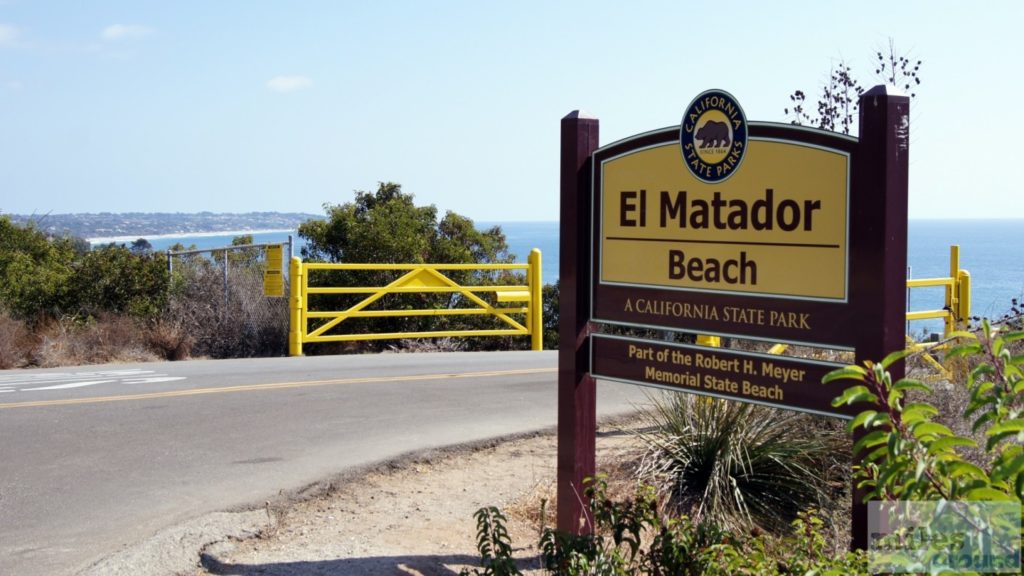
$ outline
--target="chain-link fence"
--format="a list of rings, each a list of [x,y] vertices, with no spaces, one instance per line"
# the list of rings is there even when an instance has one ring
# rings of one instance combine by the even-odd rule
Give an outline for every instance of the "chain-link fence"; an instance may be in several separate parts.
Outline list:
[[[269,297],[264,294],[264,275],[267,269],[268,248],[281,246],[284,257],[283,274],[287,271],[286,263],[291,251],[291,242],[283,244],[255,244],[173,252],[168,252],[168,267],[171,274],[171,295],[168,316],[190,340],[192,355],[220,358],[285,355],[287,351],[288,323],[288,282],[284,281],[284,291],[282,297]]]

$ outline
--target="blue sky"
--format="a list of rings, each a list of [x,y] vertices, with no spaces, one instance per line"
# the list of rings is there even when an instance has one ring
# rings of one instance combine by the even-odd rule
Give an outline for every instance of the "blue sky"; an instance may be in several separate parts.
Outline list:
[[[845,59],[865,86],[874,84],[874,52],[895,39],[897,51],[923,60],[922,85],[912,105],[910,217],[1024,217],[1021,178],[1014,172],[1024,154],[1024,122],[1016,108],[1024,91],[1018,70],[1024,51],[1024,2],[682,2],[321,1],[91,1],[0,0],[0,211],[9,213],[166,211],[195,212],[295,211],[322,213],[321,204],[350,201],[355,189],[375,189],[377,181],[398,181],[421,202],[483,220],[555,220],[558,216],[558,134],[560,117],[579,108],[601,119],[602,143],[678,122],[684,107],[702,90],[719,87],[736,95],[751,120],[784,121],[790,93],[799,88],[816,95],[831,66]]]

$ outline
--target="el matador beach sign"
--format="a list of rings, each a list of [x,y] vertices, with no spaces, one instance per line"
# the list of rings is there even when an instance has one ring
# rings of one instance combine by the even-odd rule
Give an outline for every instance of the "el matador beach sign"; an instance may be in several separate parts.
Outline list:
[[[679,126],[642,134],[599,148],[593,155],[592,317],[595,322],[851,349],[854,344],[841,333],[843,311],[848,312],[850,293],[850,190],[855,138],[786,125],[748,122],[740,103],[726,91],[710,90],[699,94],[685,109]],[[609,336],[594,335],[591,372],[598,377],[836,415],[829,403],[836,393],[820,385],[821,378],[839,365],[825,362]]]
[[[595,183],[600,196],[599,282],[603,285],[658,287],[671,290],[846,302],[848,286],[848,256],[847,245],[850,154],[844,150],[774,138],[752,137],[741,107],[731,95],[720,91],[705,91],[686,109],[676,138],[601,158]],[[799,318],[771,318],[776,323],[800,322]]]
[[[599,145],[599,121],[576,110],[561,120],[561,232],[558,457],[559,528],[578,531],[584,511],[578,497],[586,477],[594,475],[595,378],[643,385],[845,418],[853,417],[852,407],[831,405],[839,390],[821,383],[823,376],[840,365],[811,358],[775,355],[736,348],[723,348],[658,339],[656,333],[719,336],[851,351],[857,364],[904,347],[909,117],[909,98],[879,85],[859,96],[858,137],[786,124],[748,121],[738,99],[720,89],[699,93],[684,110],[678,125],[639,134],[603,146]],[[866,548],[866,509],[854,499],[852,535],[855,547]],[[889,367],[895,380],[904,374],[900,363]],[[604,329],[608,326],[645,329],[639,333]]]

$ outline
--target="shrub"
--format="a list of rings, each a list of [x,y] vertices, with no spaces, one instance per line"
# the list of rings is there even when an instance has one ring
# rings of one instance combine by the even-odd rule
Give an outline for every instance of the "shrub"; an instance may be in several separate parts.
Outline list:
[[[888,368],[910,355],[909,351],[894,352],[880,362],[865,362],[865,366],[848,366],[827,375],[825,382],[852,380],[860,383],[847,388],[834,404],[866,405],[848,427],[862,434],[853,449],[863,457],[854,477],[866,494],[864,499],[888,502],[939,501],[934,518],[939,524],[954,516],[960,531],[969,524],[979,536],[997,521],[963,507],[947,506],[944,502],[1002,501],[1019,510],[1024,496],[1024,358],[1021,345],[1024,331],[1003,331],[983,319],[979,333],[959,332],[953,335],[960,343],[949,352],[946,359],[963,359],[970,368],[963,385],[970,396],[961,418],[971,423],[971,431],[983,438],[983,447],[971,437],[956,434],[951,428],[936,421],[940,411],[929,402],[908,400],[909,393],[931,394],[931,386],[907,377],[894,382]],[[895,563],[885,567],[931,566],[931,561],[946,562],[954,548],[964,553],[963,541],[951,548],[947,541],[932,536],[925,545],[898,546]],[[1020,539],[1014,547],[1006,542],[1007,532],[989,534],[986,554],[1019,563]],[[887,510],[894,525],[909,526],[903,521],[913,514],[912,507],[894,506]],[[890,542],[906,542],[908,535],[905,529],[887,537]],[[893,561],[887,555],[878,558],[883,563]],[[931,530],[932,525],[919,525],[915,528]],[[940,524],[935,525],[940,537],[944,531]],[[968,562],[981,559],[967,556]]]
[[[863,464],[856,472],[856,479],[867,491],[867,498],[883,500],[921,500],[944,499],[1003,500],[1024,498],[1024,360],[1019,344],[1024,337],[1021,331],[1002,334],[984,320],[980,334],[960,331],[954,335],[963,342],[951,350],[947,358],[966,357],[976,361],[965,382],[971,397],[962,418],[973,419],[972,429],[983,433],[986,440],[984,451],[989,460],[981,466],[971,464],[961,453],[964,448],[979,447],[973,439],[956,435],[946,426],[935,421],[939,411],[928,402],[906,402],[907,393],[914,390],[930,393],[931,387],[920,381],[905,378],[893,383],[888,368],[908,355],[909,351],[895,352],[879,363],[866,362],[864,366],[847,366],[828,375],[824,381],[854,380],[862,383],[848,388],[833,404],[865,404],[867,408],[850,423],[850,431],[860,429],[865,433],[853,448],[865,454]]]
[[[748,576],[801,575],[843,576],[868,574],[868,562],[864,551],[836,553],[832,550],[823,535],[825,524],[821,518],[809,512],[803,512],[793,521],[791,533],[782,538],[774,539],[763,533],[744,542],[727,537],[721,545],[713,547],[709,552],[716,557],[704,573],[710,576]]]
[[[644,485],[638,486],[634,497],[618,502],[608,497],[606,480],[602,475],[589,480],[585,493],[589,501],[593,524],[590,533],[571,535],[545,527],[540,544],[544,567],[552,573],[562,575],[602,574],[619,575],[636,574],[671,575],[706,574],[715,558],[709,552],[713,546],[721,542],[725,534],[716,526],[707,522],[695,524],[686,516],[664,519],[659,514],[655,488]]]
[[[122,246],[112,245],[90,251],[84,241],[73,238],[51,238],[33,227],[15,225],[5,216],[0,216],[0,302],[17,317],[35,322],[48,318],[87,316],[112,312],[151,317],[160,313],[164,306],[168,280],[163,258],[141,251],[132,251]]]
[[[799,574],[818,574],[836,576],[867,573],[866,559],[862,553],[834,554],[820,534],[824,523],[812,513],[801,513],[792,524],[790,532],[780,538],[765,533],[749,538],[725,531],[708,522],[694,523],[689,517],[664,518],[659,514],[655,489],[648,486],[639,486],[634,497],[620,501],[609,499],[604,478],[591,479],[585,492],[592,512],[592,533],[578,535],[568,534],[545,527],[540,540],[542,567],[550,573],[562,576],[602,575],[621,576],[644,574],[654,576],[741,575],[760,576]],[[521,574],[512,559],[510,539],[504,527],[504,517],[496,508],[482,508],[476,514],[478,525],[478,544],[483,572],[463,570],[462,574]]]
[[[241,249],[228,252],[228,272],[226,280],[223,264],[223,252],[217,251],[214,260],[195,253],[176,257],[167,308],[158,325],[161,332],[157,344],[171,354],[207,356],[217,358],[280,356],[287,352],[289,312],[286,298],[269,298],[263,295],[263,263],[260,258],[260,249]]]
[[[559,346],[559,333],[560,311],[559,307],[560,287],[560,281],[557,281],[553,284],[548,284],[544,285],[542,291],[543,313],[543,344],[545,349],[552,350],[557,350]]]
[[[785,529],[801,510],[811,507],[822,507],[833,498],[828,489],[835,476],[841,475],[847,463],[836,461],[837,456],[847,453],[845,436],[839,428],[798,413],[756,405],[678,393],[667,393],[652,399],[652,407],[646,410],[647,428],[638,433],[647,448],[639,469],[641,477],[652,480],[667,498],[668,504],[676,512],[733,529],[748,527],[752,523],[771,530]]]
[[[34,320],[41,315],[58,315],[67,308],[69,297],[69,282],[73,274],[72,264],[76,256],[74,241],[67,239],[49,239],[45,234],[31,226],[21,226],[12,223],[7,215],[0,215],[0,301],[11,313],[20,318]]]
[[[166,261],[161,255],[132,251],[125,247],[114,244],[89,251],[76,263],[72,284],[72,292],[75,308],[72,312],[87,315],[112,312],[129,314],[140,317],[156,317],[165,309],[169,279]]]
[[[22,367],[27,363],[29,352],[31,348],[30,336],[28,330],[22,321],[12,317],[6,310],[0,309],[0,369],[6,369]]]

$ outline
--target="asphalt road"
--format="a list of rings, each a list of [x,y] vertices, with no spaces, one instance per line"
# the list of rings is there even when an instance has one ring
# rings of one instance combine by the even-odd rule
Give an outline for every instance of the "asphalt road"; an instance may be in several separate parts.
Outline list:
[[[499,352],[489,353],[397,354],[156,363],[43,370],[0,371],[0,575],[73,574],[109,554],[163,529],[210,512],[259,503],[283,491],[294,490],[340,472],[417,451],[550,427],[556,423],[556,352]],[[598,408],[601,415],[627,412],[645,396],[633,386],[599,383]]]

